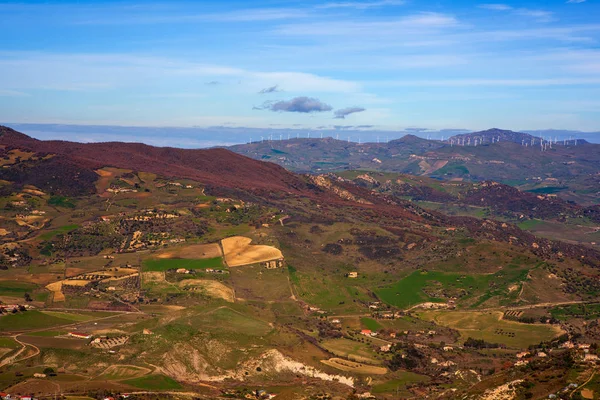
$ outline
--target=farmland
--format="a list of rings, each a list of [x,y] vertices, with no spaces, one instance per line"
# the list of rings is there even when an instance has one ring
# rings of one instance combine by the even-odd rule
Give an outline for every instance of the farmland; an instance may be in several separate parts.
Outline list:
[[[190,270],[204,270],[209,268],[218,269],[223,268],[223,261],[221,257],[213,257],[215,258],[199,259],[189,259],[171,258],[149,259],[144,262],[143,271],[164,271],[172,269],[178,269],[182,268]]]
[[[57,393],[99,397],[140,391],[181,393],[140,395],[202,398],[243,397],[261,388],[282,398],[344,398],[369,392],[382,399],[409,398],[476,398],[487,390],[525,373],[549,384],[536,386],[535,396],[542,398],[563,384],[563,376],[582,384],[589,375],[581,344],[590,344],[589,353],[594,356],[599,340],[597,295],[600,291],[596,254],[590,249],[596,236],[593,210],[556,203],[556,199],[510,192],[519,203],[509,209],[495,206],[493,192],[507,193],[511,189],[495,183],[475,183],[370,171],[346,171],[339,175],[301,176],[264,163],[251,163],[241,170],[234,163],[214,167],[232,155],[225,151],[211,159],[211,151],[180,154],[178,149],[128,148],[136,162],[130,166],[117,163],[122,150],[107,152],[115,157],[104,169],[93,163],[95,152],[82,145],[76,150],[91,163],[53,157],[58,164],[37,173],[36,185],[0,181],[1,261],[0,299],[6,307],[0,319],[0,389],[49,397]],[[479,166],[452,162],[419,160],[409,167],[435,174],[475,174]],[[588,238],[586,248],[548,241],[528,233],[557,231],[559,224],[574,242]],[[65,170],[79,179],[49,187],[47,181]],[[544,219],[554,206],[563,211],[567,222]],[[519,367],[516,355],[526,349],[532,354]],[[522,204],[541,207],[520,218]],[[48,367],[54,370],[52,376],[34,378]],[[188,176],[177,179],[182,159]],[[571,340],[572,350],[560,346]],[[441,309],[422,307],[430,302]],[[240,176],[229,176],[232,166]],[[516,399],[525,398],[525,386]]]
[[[479,306],[494,297],[501,296],[505,298],[510,298],[509,284],[518,284],[526,279],[527,271],[514,268],[509,268],[493,274],[478,275],[470,274],[449,273],[434,271],[417,271],[389,287],[380,288],[374,291],[384,302],[402,308],[408,308],[424,302],[444,302],[451,298],[458,298],[460,303],[468,303],[472,306]]]
[[[549,341],[563,333],[560,328],[551,325],[543,324],[527,324],[504,320],[503,321],[501,312],[466,312],[429,311],[418,314],[424,319],[433,321],[438,324],[452,328],[459,331],[463,340],[465,340],[469,337],[483,340],[489,343],[496,343],[519,349],[545,341]]]
[[[221,240],[225,260],[228,266],[233,267],[246,265],[284,258],[281,251],[274,247],[263,245],[251,245],[252,239],[240,236],[231,237]]]

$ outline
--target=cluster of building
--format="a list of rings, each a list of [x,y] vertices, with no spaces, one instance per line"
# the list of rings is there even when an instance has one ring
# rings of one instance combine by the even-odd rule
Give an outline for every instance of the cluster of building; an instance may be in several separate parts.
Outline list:
[[[13,313],[34,308],[28,304],[0,304],[0,314],[7,313]]]
[[[225,274],[229,272],[227,270],[219,269],[208,268],[203,270],[203,272],[207,273],[216,274]],[[184,268],[179,268],[174,271],[178,274],[194,274],[198,271],[193,270],[189,270]]]
[[[4,392],[0,392],[0,399],[5,400],[37,400],[35,397],[29,396],[12,395]]]

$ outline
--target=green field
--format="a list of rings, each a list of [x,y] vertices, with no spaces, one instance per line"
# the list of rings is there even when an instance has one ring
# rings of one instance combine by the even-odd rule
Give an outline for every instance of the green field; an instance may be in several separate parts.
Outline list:
[[[37,287],[35,284],[23,282],[11,281],[0,281],[0,296],[21,297],[26,293],[31,293]]]
[[[414,383],[423,382],[430,380],[428,376],[421,375],[406,371],[395,374],[398,375],[395,379],[387,381],[383,383],[373,385],[371,392],[376,394],[385,393],[393,393],[399,390],[402,390],[406,385]]]
[[[46,311],[40,311],[43,313],[50,316],[76,322],[81,322],[88,321],[95,318],[93,315],[85,315],[68,312]]]
[[[563,332],[557,327],[545,324],[528,324],[505,320],[502,319],[502,312],[473,312],[451,311],[426,311],[419,314],[420,318],[433,321],[440,325],[449,327],[458,330],[463,341],[469,337],[483,340],[489,343],[495,343],[504,345],[508,347],[521,349],[544,341],[548,341],[560,335]]]
[[[224,269],[222,257],[214,257],[216,258],[200,259],[148,259],[143,262],[143,271],[165,271],[167,270],[183,268],[191,270],[199,270],[211,268],[216,269]]]
[[[588,320],[593,319],[600,318],[600,304],[574,304],[570,305],[555,307],[550,310],[550,314],[555,318],[559,320],[566,320],[570,318],[583,318]]]
[[[62,234],[64,234],[75,230],[79,228],[79,226],[75,224],[70,224],[72,225],[68,225],[62,226],[58,228],[48,232],[46,232],[40,235],[39,238],[46,241],[51,239],[57,235]]]
[[[544,221],[533,219],[521,222],[518,225],[520,229],[527,230],[533,229],[545,223],[544,222]]]
[[[346,357],[353,361],[372,363],[381,363],[376,359],[376,355],[370,346],[369,342],[364,343],[344,338],[340,338],[336,339],[329,339],[322,342],[323,347],[334,354],[342,357]]]
[[[183,388],[179,383],[171,378],[164,375],[151,375],[132,379],[122,382],[141,389],[150,390],[175,390]]]
[[[527,270],[522,270],[515,266],[508,266],[512,267],[493,274],[474,274],[470,275],[455,273],[449,273],[434,271],[427,272],[417,271],[396,283],[392,286],[376,289],[375,292],[380,299],[386,303],[401,308],[407,308],[425,302],[446,302],[444,298],[431,297],[425,293],[424,289],[430,289],[430,291],[444,291],[450,295],[445,297],[459,297],[459,302],[469,299],[475,299],[474,307],[478,306],[493,297],[500,296],[509,300],[507,287],[510,283],[519,282],[525,280],[527,275]]]
[[[375,320],[370,318],[361,318],[361,323],[365,328],[374,331],[380,330],[384,327]]]
[[[38,311],[33,310],[31,311],[20,312],[15,314],[10,314],[0,317],[0,332],[15,331],[21,331],[25,330],[49,328],[56,326],[67,325],[73,321],[51,315]]]
[[[0,348],[4,348],[15,349],[21,347],[15,340],[9,337],[0,337]]]
[[[34,332],[30,334],[28,334],[28,336],[41,337],[54,337],[63,335],[67,334],[67,331],[66,331],[65,331],[45,330],[47,331]]]

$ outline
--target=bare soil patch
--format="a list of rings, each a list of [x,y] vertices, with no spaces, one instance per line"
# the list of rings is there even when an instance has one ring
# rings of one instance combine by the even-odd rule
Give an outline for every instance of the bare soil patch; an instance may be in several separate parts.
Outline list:
[[[179,282],[179,287],[183,289],[194,290],[194,289],[206,291],[209,296],[216,298],[220,298],[225,300],[229,302],[234,302],[234,291],[230,288],[223,284],[217,281],[209,280],[191,279],[187,279]]]
[[[223,255],[220,247],[218,243],[212,243],[210,244],[201,244],[185,246],[180,248],[173,249],[163,252],[158,255],[158,258],[173,258],[196,259],[204,259],[220,257]]]
[[[252,264],[284,258],[280,250],[272,246],[260,245],[251,245],[252,239],[240,236],[235,236],[221,240],[225,259],[228,266],[232,267]]]
[[[335,368],[343,371],[356,373],[361,374],[366,374],[383,375],[388,372],[386,368],[368,365],[338,358],[331,358],[327,360],[321,360],[321,363]]]

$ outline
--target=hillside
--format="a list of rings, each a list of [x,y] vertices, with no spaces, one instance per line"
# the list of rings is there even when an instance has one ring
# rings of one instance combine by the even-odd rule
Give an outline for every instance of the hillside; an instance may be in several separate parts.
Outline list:
[[[269,163],[258,162],[225,149],[191,150],[165,147],[161,148],[138,143],[107,142],[103,143],[80,143],[60,141],[39,141],[6,127],[0,127],[0,145],[7,150],[16,149],[57,156],[61,160],[53,163],[63,164],[69,168],[79,168],[79,174],[87,174],[96,169],[107,166],[150,172],[169,177],[187,178],[200,181],[210,186],[221,187],[231,187],[250,190],[275,190],[300,193],[306,189],[306,184],[295,175],[276,165]],[[3,171],[5,176],[11,172]]]
[[[360,144],[331,139],[298,139],[260,142],[229,147],[232,151],[257,159],[274,162],[296,172],[322,173],[349,170],[366,170],[404,173],[460,181],[477,181],[492,180],[508,184],[537,194],[556,194],[565,200],[571,200],[586,205],[592,205],[600,202],[600,145],[583,141],[559,142],[541,151],[539,139],[527,134],[494,129],[486,131],[457,136],[444,142],[419,138],[411,135],[386,143],[368,143]],[[526,140],[530,143],[532,139],[537,140],[537,146],[523,146],[521,141]],[[475,137],[479,143],[475,147]],[[484,138],[483,145],[478,141]]]
[[[551,196],[528,193],[494,182],[472,183],[377,171],[302,175],[222,149],[184,150],[123,143],[80,143],[38,140],[4,128],[0,144],[0,390],[50,397],[58,390],[63,394],[105,396],[132,392],[132,398],[266,398],[262,390],[282,398],[347,398],[373,391],[382,399],[421,397],[440,398],[481,398],[481,393],[507,381],[507,374],[521,374],[516,355],[525,350],[549,352],[534,368],[553,377],[535,389],[543,394],[564,384],[560,377],[570,374],[583,382],[591,366],[565,364],[562,343],[568,339],[585,343],[600,335],[600,329],[586,320],[598,314],[600,251],[589,240],[538,235],[523,229],[533,222],[561,224],[570,229],[569,220],[596,221],[599,209],[581,207]],[[443,150],[445,145],[411,136],[389,143],[394,152]],[[343,152],[348,143],[328,139],[331,147]],[[584,360],[575,350],[571,357]]]

